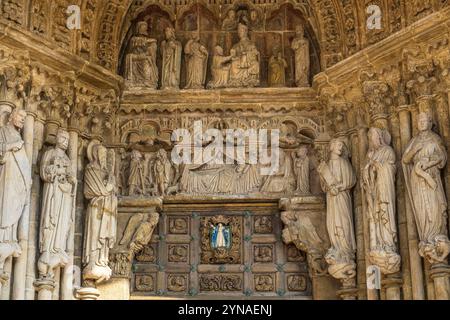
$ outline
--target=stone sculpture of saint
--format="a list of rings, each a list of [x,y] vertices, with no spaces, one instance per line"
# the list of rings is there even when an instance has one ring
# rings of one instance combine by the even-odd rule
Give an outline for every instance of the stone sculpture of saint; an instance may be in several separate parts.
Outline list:
[[[297,185],[296,192],[302,194],[310,194],[310,182],[309,178],[310,170],[310,160],[308,156],[308,149],[306,146],[302,146],[295,154],[294,165],[294,173],[295,171]]]
[[[107,280],[111,277],[112,271],[108,265],[109,259],[109,252],[114,246],[116,242],[117,224],[117,207],[116,184],[114,172],[114,165],[108,164],[108,153],[106,148],[97,141],[93,140],[89,145],[87,151],[89,162],[85,169],[84,194],[89,201],[86,213],[87,218],[85,230],[84,254],[83,259],[85,266],[83,273],[84,280],[99,283]]]
[[[447,159],[447,153],[442,140],[437,134],[432,131],[432,121],[430,116],[426,113],[420,113],[418,117],[418,134],[410,142],[407,147],[403,156],[403,170],[409,197],[414,214],[420,240],[419,247],[419,252],[422,257],[427,258],[431,264],[441,263],[445,261],[450,249],[450,245],[447,230],[447,201],[441,178],[441,170],[445,167]]]
[[[186,89],[200,89],[204,88],[206,79],[207,66],[208,58],[209,54],[205,46],[200,43],[200,38],[198,33],[194,32],[191,39],[187,43],[184,48],[186,63]]]
[[[20,219],[28,207],[31,184],[31,166],[24,147],[24,142],[21,136],[20,132],[24,126],[26,115],[26,111],[15,109],[13,112],[11,106],[3,106],[7,113],[10,113],[8,123],[4,126],[0,127],[0,281],[8,279],[9,275],[4,272],[4,263],[8,258],[13,257],[17,258],[21,255],[22,249],[18,240],[18,227]]]
[[[171,169],[171,164],[168,158],[167,152],[163,149],[160,149],[157,153],[153,168],[155,181],[154,181],[156,188],[157,195],[163,196],[165,195],[170,183]]]
[[[327,212],[326,219],[326,223],[331,245],[325,257],[326,261],[329,265],[329,273],[334,277],[343,281],[348,281],[356,276],[355,254],[356,250],[356,243],[354,229],[352,206],[351,190],[356,185],[356,176],[353,168],[347,157],[347,151],[344,142],[338,139],[335,139],[330,142],[330,159],[328,163],[323,162],[318,166],[318,171],[321,181],[322,188],[326,193]]]
[[[394,150],[390,145],[391,139],[390,134],[385,130],[377,128],[371,128],[368,133],[369,141],[369,149],[365,166],[362,172],[362,184],[366,200],[369,225],[370,246],[369,253],[369,257],[371,262],[379,267],[383,274],[392,274],[400,271],[400,256],[397,248],[396,209],[395,185],[396,167],[396,156]]]
[[[222,31],[235,31],[237,27],[238,21],[236,16],[236,12],[233,10],[229,10],[227,13],[226,17],[223,22],[222,25]]]
[[[294,51],[295,55],[295,82],[297,87],[309,87],[310,61],[310,48],[308,40],[304,37],[304,28],[301,24],[296,27],[296,36],[291,43],[291,47]]]
[[[238,29],[238,34],[240,41],[234,45],[231,51],[232,60],[230,74],[229,87],[257,87],[260,83],[260,54],[254,42],[249,39],[247,26],[243,24],[239,24]]]
[[[69,136],[68,132],[61,129],[57,132],[56,142],[56,146],[45,152],[41,161],[40,174],[41,178],[44,183],[43,191],[39,242],[40,256],[38,262],[38,270],[41,278],[53,279],[54,275],[54,269],[58,267],[62,267],[69,263],[69,256],[67,255],[68,243],[68,238],[72,226],[75,201],[76,185],[76,177],[71,167],[71,162],[66,153],[69,141]]]
[[[162,50],[162,55],[163,59],[162,64],[162,89],[179,89],[180,81],[181,62],[182,46],[180,42],[176,39],[175,34],[175,30],[171,27],[167,27],[165,30],[165,35],[166,39],[163,41],[161,46]]]
[[[208,84],[208,88],[224,88],[228,86],[230,71],[232,56],[224,56],[223,48],[217,45],[214,50],[214,54],[211,68],[212,74],[212,80]]]
[[[130,170],[128,180],[128,192],[129,196],[140,195],[145,194],[145,184],[143,160],[143,156],[141,152],[137,150],[133,150],[131,153]]]
[[[286,69],[288,65],[286,61],[282,55],[282,51],[278,49],[274,49],[274,54],[269,60],[269,66],[268,81],[270,87],[284,87],[286,84]]]
[[[149,88],[156,89],[158,84],[158,68],[156,63],[157,45],[157,40],[148,37],[148,26],[146,22],[142,21],[137,24],[137,35],[131,38],[129,51],[126,57],[125,74],[126,84],[129,89],[137,88]]]

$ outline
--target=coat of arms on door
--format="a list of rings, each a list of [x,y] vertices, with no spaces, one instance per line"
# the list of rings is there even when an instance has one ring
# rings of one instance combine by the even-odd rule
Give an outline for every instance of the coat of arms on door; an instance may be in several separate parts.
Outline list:
[[[228,217],[219,214],[219,216],[207,217],[203,217],[201,221],[201,257],[202,263],[209,264],[237,264],[241,263],[241,249],[242,227],[242,217],[232,216]]]

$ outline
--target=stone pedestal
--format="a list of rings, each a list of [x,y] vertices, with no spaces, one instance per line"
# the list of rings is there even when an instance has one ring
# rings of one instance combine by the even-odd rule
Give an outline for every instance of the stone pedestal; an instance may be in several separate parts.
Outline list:
[[[337,291],[337,295],[340,299],[345,300],[357,300],[358,293],[358,289],[355,287],[342,287],[341,289]]]
[[[400,275],[387,275],[381,282],[382,289],[386,291],[385,292],[386,300],[401,300],[401,287],[403,283],[403,282]]]
[[[130,300],[130,279],[126,278],[112,278],[110,281],[103,283],[98,286],[98,289],[100,293],[100,300]]]
[[[38,293],[38,300],[52,300],[53,292],[55,288],[55,281],[52,279],[39,279],[34,282],[34,284],[35,288]]]
[[[441,264],[435,265],[431,267],[430,273],[430,277],[433,281],[434,285],[435,297],[436,300],[450,300],[450,281],[449,283],[450,268],[448,265]]]
[[[76,293],[76,298],[80,300],[98,300],[98,299],[100,295],[100,291],[97,289],[93,287],[83,287],[79,289],[78,289]]]

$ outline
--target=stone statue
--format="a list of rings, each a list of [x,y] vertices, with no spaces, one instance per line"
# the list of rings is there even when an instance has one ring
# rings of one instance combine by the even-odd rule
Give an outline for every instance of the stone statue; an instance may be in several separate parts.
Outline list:
[[[295,82],[297,87],[309,87],[310,61],[310,51],[309,44],[308,40],[304,37],[304,28],[301,24],[296,27],[296,36],[292,42],[291,47],[294,51],[295,55]]]
[[[409,197],[414,214],[420,240],[419,247],[419,252],[422,257],[427,258],[430,263],[434,264],[444,262],[450,250],[450,244],[448,239],[447,226],[447,202],[440,174],[440,170],[444,168],[447,160],[447,153],[441,138],[431,130],[432,126],[432,121],[430,116],[426,113],[421,113],[418,117],[418,135],[411,140],[403,156],[403,169]]]
[[[348,281],[356,276],[355,254],[356,248],[352,208],[351,189],[356,185],[356,176],[353,168],[347,157],[347,151],[344,142],[338,139],[335,139],[330,142],[330,159],[328,163],[323,162],[319,165],[318,170],[323,190],[327,193],[326,201],[327,205],[327,216],[326,223],[331,245],[325,257],[326,261],[329,265],[329,273],[334,277],[343,281]]]
[[[217,45],[214,50],[214,55],[211,68],[212,74],[212,80],[208,84],[208,88],[224,88],[228,86],[231,64],[232,56],[224,56],[223,48]]]
[[[138,213],[131,217],[123,234],[122,238],[119,243],[121,245],[128,244],[129,249],[132,256],[133,257],[142,250],[150,242],[155,228],[159,220],[159,214],[156,212],[152,212],[150,213]]]
[[[205,46],[203,46],[200,42],[199,32],[194,32],[191,39],[187,43],[184,50],[185,54],[186,64],[186,89],[200,89],[204,88],[205,83],[206,79],[207,65],[208,59],[209,54]]]
[[[149,88],[156,89],[158,84],[158,68],[156,62],[157,44],[157,40],[148,37],[148,26],[146,22],[142,21],[137,24],[137,35],[131,38],[129,52],[126,57],[125,74],[126,84],[128,88]]]
[[[85,168],[84,195],[89,201],[86,215],[87,219],[85,229],[85,236],[83,261],[85,265],[83,272],[84,280],[99,283],[110,278],[112,271],[108,265],[109,251],[113,247],[116,242],[117,218],[117,207],[116,184],[114,172],[114,165],[112,159],[108,159],[108,150],[95,139],[88,146],[87,154],[90,162]]]
[[[133,150],[131,153],[130,170],[128,180],[128,192],[129,196],[142,195],[146,194],[143,160],[143,156],[141,152],[137,150]]]
[[[260,54],[254,42],[249,39],[248,32],[248,27],[243,24],[239,24],[238,29],[238,34],[240,41],[234,45],[231,51],[232,61],[231,65],[229,87],[257,87],[260,83]]]
[[[20,131],[24,126],[26,115],[26,111],[15,109],[13,112],[11,106],[5,106],[10,114],[8,122],[5,126],[0,127],[0,280],[7,280],[10,276],[4,272],[4,263],[10,257],[19,257],[23,251],[18,241],[18,227],[20,219],[28,207],[31,184],[31,166],[24,147],[24,142],[21,136]]]
[[[310,194],[310,182],[309,178],[310,170],[310,160],[308,156],[308,150],[307,146],[303,146],[295,153],[294,166],[294,173],[295,171],[297,185],[296,192],[307,195]]]
[[[56,146],[46,151],[41,161],[40,174],[41,178],[44,183],[42,198],[42,205],[39,242],[40,244],[40,256],[38,262],[38,269],[40,278],[54,279],[54,268],[65,266],[69,261],[69,256],[67,255],[68,243],[68,238],[72,226],[75,201],[76,185],[76,177],[71,167],[71,162],[66,153],[69,141],[69,133],[61,129],[57,132],[56,142]]]
[[[222,25],[222,31],[235,31],[237,27],[238,21],[236,15],[236,11],[234,10],[229,10],[227,13],[226,17],[223,22]]]
[[[155,181],[154,180],[157,195],[164,196],[169,188],[171,173],[171,164],[168,158],[167,152],[163,149],[160,149],[157,153],[153,168],[153,172]]]
[[[286,84],[286,69],[288,65],[286,61],[282,56],[282,52],[279,48],[275,48],[272,56],[269,61],[269,65],[268,80],[270,87],[284,87]]]
[[[396,211],[395,185],[396,163],[396,156],[394,151],[390,144],[391,138],[389,133],[385,130],[377,128],[371,128],[368,133],[370,147],[367,156],[367,161],[362,173],[362,185],[365,195],[369,220],[370,251],[369,256],[371,263],[377,265],[384,274],[392,274],[400,271],[400,258],[397,247]]]
[[[162,67],[162,89],[179,89],[180,80],[181,62],[182,44],[175,38],[175,30],[171,27],[167,27],[165,30],[165,35],[166,39],[162,43],[162,54],[163,58]]]

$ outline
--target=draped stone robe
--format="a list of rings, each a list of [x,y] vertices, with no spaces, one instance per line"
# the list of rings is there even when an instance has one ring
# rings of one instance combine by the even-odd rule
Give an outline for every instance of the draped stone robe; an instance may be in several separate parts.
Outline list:
[[[43,271],[42,264],[53,268],[59,265],[64,265],[69,262],[69,258],[66,252],[68,238],[73,219],[74,191],[74,187],[68,180],[71,163],[69,158],[63,150],[54,148],[47,151],[42,158],[41,173],[41,178],[44,182],[40,232],[40,248],[41,256],[39,260],[39,266],[40,272],[51,273],[51,270]]]
[[[115,184],[107,182],[108,173],[94,164],[89,164],[86,168],[85,173],[84,192],[85,196],[90,202],[87,209],[87,222],[85,232],[86,233],[85,240],[84,263],[89,264],[93,264],[104,267],[108,267],[108,261],[109,249],[113,248],[116,241],[117,225],[117,198],[115,192]]]
[[[371,260],[378,265],[377,261],[384,259],[382,271],[386,274],[397,272],[400,266],[400,257],[397,253],[397,234],[395,213],[396,213],[395,183],[396,169],[396,158],[394,150],[389,145],[384,145],[375,150],[369,151],[367,159],[367,163],[363,171],[363,185],[367,204],[367,208],[369,219]]]
[[[356,185],[356,176],[353,167],[347,159],[340,157],[336,159],[331,159],[328,163],[329,171],[334,179],[339,191],[336,196],[331,193],[332,186],[321,176],[321,182],[323,190],[327,193],[326,199],[327,207],[327,216],[326,218],[327,228],[331,244],[331,247],[328,252],[328,263],[331,259],[335,263],[350,263],[354,258],[356,247],[352,209],[351,189]]]
[[[181,60],[182,46],[180,42],[174,39],[164,40],[162,43],[162,54],[163,58],[162,67],[162,89],[179,89],[180,82]]]
[[[21,135],[11,124],[0,128],[0,269],[2,269],[4,261],[10,256],[18,257],[21,253],[21,249],[18,243],[18,225],[21,218],[27,207],[31,183],[31,166],[23,145],[20,150],[13,152],[13,148],[18,143],[23,142]]]
[[[295,53],[295,82],[298,87],[309,87],[310,60],[310,52],[309,43],[307,39],[303,37],[299,37],[294,39],[291,46]]]
[[[125,77],[129,86],[134,87],[144,87],[156,89],[158,82],[158,70],[156,62],[156,57],[157,45],[156,40],[143,36],[136,36],[131,39],[130,45],[131,47],[130,52],[126,57]]]
[[[438,235],[447,235],[446,225],[446,217],[447,203],[445,193],[441,179],[440,170],[444,168],[447,160],[447,156],[445,148],[440,137],[432,131],[426,131],[413,138],[407,147],[403,157],[403,168],[406,184],[412,205],[421,242],[428,243],[433,243]],[[421,169],[418,164],[423,161],[438,161],[437,165],[425,170]]]
[[[186,88],[195,89],[199,89],[203,88],[206,80],[206,74],[208,55],[206,48],[197,41],[191,39],[186,45],[184,50],[186,57]]]

